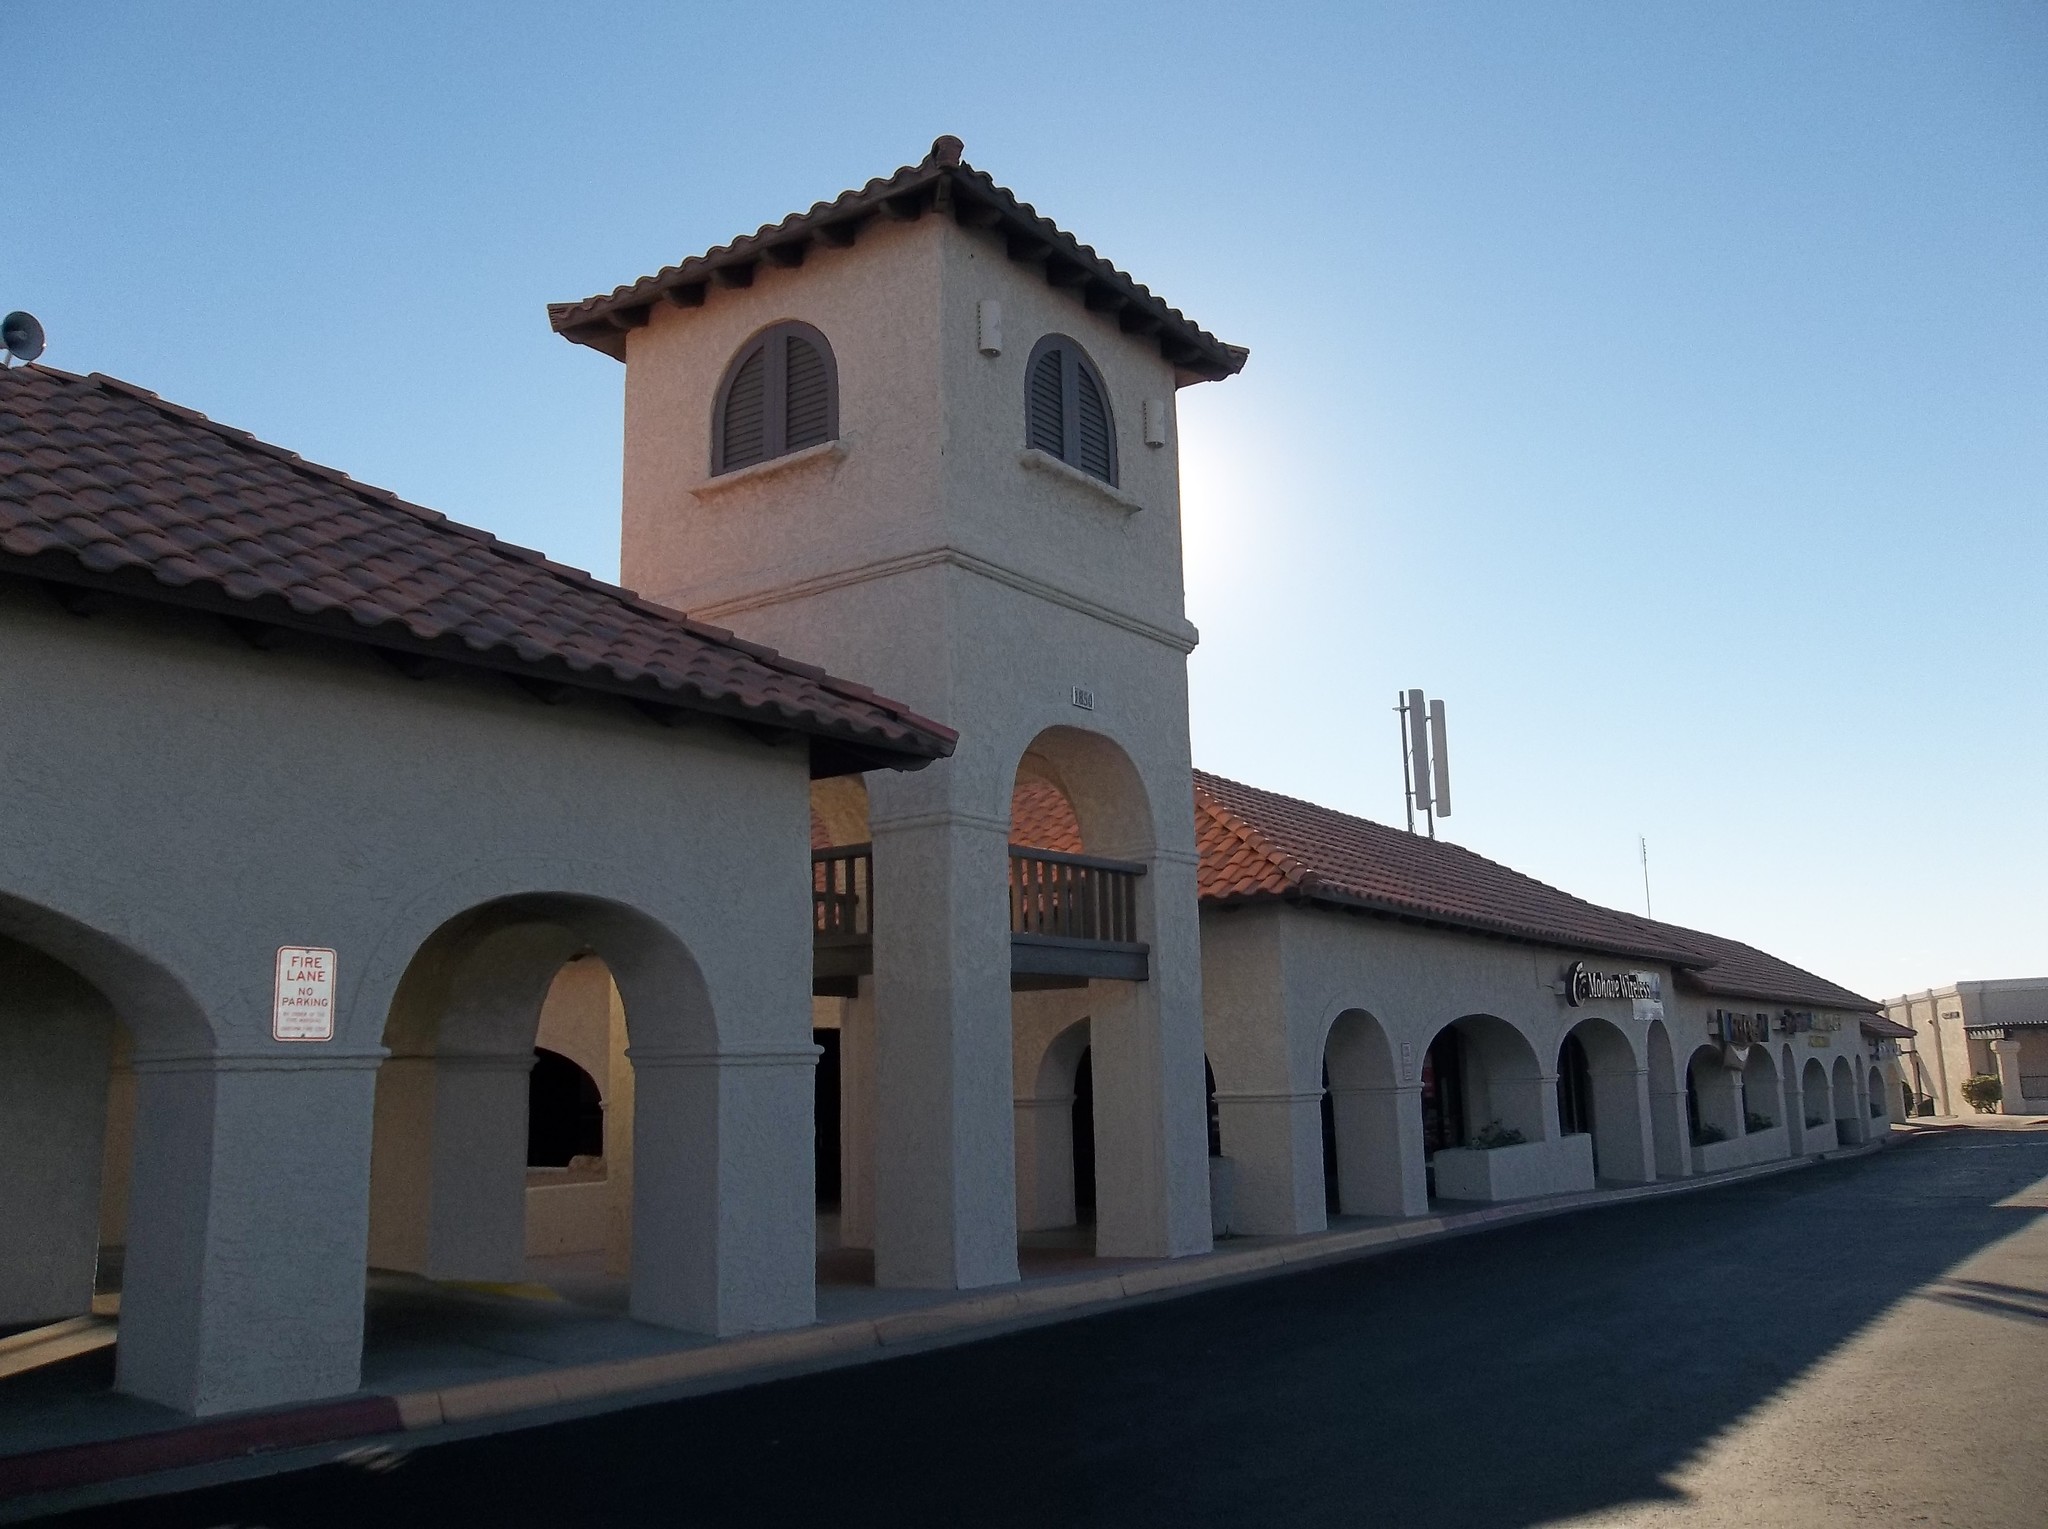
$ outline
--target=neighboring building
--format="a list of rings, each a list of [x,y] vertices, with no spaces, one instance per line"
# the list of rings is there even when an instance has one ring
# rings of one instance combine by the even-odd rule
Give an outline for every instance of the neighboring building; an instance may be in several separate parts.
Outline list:
[[[357,1387],[368,1265],[444,1280],[517,1281],[531,1255],[602,1253],[639,1319],[716,1335],[813,1321],[820,1232],[872,1254],[876,1284],[953,1290],[1016,1281],[1021,1237],[1089,1223],[1096,1255],[1169,1258],[1207,1251],[1215,1231],[1310,1232],[1336,1214],[1423,1215],[1435,1199],[1494,1200],[1685,1176],[1866,1141],[1900,1095],[1877,1005],[1743,944],[1594,906],[1463,850],[1194,771],[1189,751],[1175,393],[1246,360],[937,142],[924,161],[609,294],[550,310],[558,331],[626,363],[623,569],[645,598],[550,563],[116,381],[32,367],[0,373],[0,937],[0,1223],[45,1233],[0,1241],[0,1324],[72,1316],[123,1248],[118,1385],[191,1413],[280,1404]],[[829,657],[839,680],[781,651]]]
[[[1887,1017],[1911,1031],[1900,1064],[1923,1112],[1955,1117],[1974,1113],[1961,1094],[1961,1084],[1973,1074],[1998,1077],[2002,1095],[1999,1112],[2011,1114],[2048,1114],[2048,977],[1964,982],[1889,999],[1883,1004]]]

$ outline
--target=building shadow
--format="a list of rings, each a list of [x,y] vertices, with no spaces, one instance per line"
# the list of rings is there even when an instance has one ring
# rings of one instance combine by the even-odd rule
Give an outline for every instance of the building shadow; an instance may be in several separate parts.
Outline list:
[[[1542,1221],[881,1362],[417,1451],[374,1472],[343,1465],[156,1502],[152,1522],[168,1525],[480,1522],[509,1525],[611,1522],[1046,1525],[1274,1525],[1525,1526],[1673,1495],[1668,1476],[1900,1301],[1923,1296],[2034,1324],[2048,1319],[2048,1293],[1946,1275],[1979,1250],[2032,1224],[2041,1210],[1995,1203],[2048,1174],[2048,1140],[2006,1152],[1960,1151],[1936,1141],[1710,1190]]]

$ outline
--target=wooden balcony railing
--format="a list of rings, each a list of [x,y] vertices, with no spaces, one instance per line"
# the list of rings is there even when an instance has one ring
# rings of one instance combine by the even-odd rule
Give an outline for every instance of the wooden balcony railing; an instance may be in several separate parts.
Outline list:
[[[1091,977],[1146,981],[1149,974],[1149,947],[1138,939],[1137,881],[1146,871],[1140,864],[1012,845],[1009,852],[1009,903],[1013,989],[1084,985]],[[813,851],[814,991],[821,995],[851,995],[859,977],[872,973],[873,859],[870,844]]]
[[[1136,881],[1144,872],[1143,865],[1013,845],[1009,848],[1011,933],[1071,940],[1133,943],[1137,940]]]

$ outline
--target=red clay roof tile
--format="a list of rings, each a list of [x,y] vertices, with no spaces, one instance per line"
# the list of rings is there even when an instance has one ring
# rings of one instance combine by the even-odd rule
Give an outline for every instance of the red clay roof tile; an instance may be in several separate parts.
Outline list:
[[[952,752],[954,733],[871,691],[687,617],[256,439],[124,382],[33,366],[0,372],[0,567],[59,583],[84,583],[408,652],[808,734],[827,774],[847,768],[914,767]]]
[[[1277,899],[1365,909],[1455,928],[1685,965],[1706,964],[1699,951],[1637,920],[1587,902],[1461,848],[1198,771],[1194,773],[1200,892],[1205,902],[1229,903]]]
[[[794,263],[820,237],[850,242],[861,225],[890,206],[911,217],[937,208],[1001,241],[1013,258],[1045,265],[1047,278],[1097,310],[1116,312],[1125,331],[1155,337],[1163,357],[1196,378],[1222,378],[1240,371],[1249,356],[1244,348],[1222,342],[981,171],[962,161],[960,140],[942,136],[925,159],[760,229],[607,293],[549,307],[550,325],[565,337],[624,360],[626,330],[646,323],[651,305],[666,298],[688,307],[706,301],[713,273],[752,268],[768,257]]]

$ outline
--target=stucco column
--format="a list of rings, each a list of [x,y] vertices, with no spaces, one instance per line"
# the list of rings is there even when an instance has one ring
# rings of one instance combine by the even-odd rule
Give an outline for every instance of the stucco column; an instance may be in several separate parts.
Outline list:
[[[873,979],[861,978],[856,996],[843,1003],[840,1036],[840,1138],[841,1160],[840,1237],[842,1247],[871,1249],[874,1245],[877,1084],[877,1040]]]
[[[101,1220],[102,1142],[106,1126],[115,1019],[100,995],[54,962],[25,957],[9,962],[0,978],[0,1326],[36,1323],[84,1314],[91,1307]]]
[[[1018,1230],[1026,1232],[1073,1226],[1077,1220],[1074,1178],[1073,1094],[1019,1098],[1014,1100]]]
[[[878,1045],[875,1224],[876,1280],[882,1286],[951,1289],[1010,1282],[1018,1279],[1013,1134],[1007,823],[942,809],[889,818],[883,802],[894,783],[876,779],[870,807],[874,849],[874,984]]]
[[[1683,1086],[1666,1089],[1652,1089],[1648,1091],[1657,1176],[1666,1180],[1691,1176],[1692,1169],[1687,1130],[1685,1093]]]
[[[1321,1139],[1321,1091],[1225,1091],[1219,1088],[1216,1094],[1223,1154],[1237,1164],[1232,1229],[1244,1235],[1284,1235],[1325,1230],[1327,1225]]]
[[[1785,1123],[1789,1155],[1796,1158],[1812,1146],[1806,1139],[1804,1091],[1796,1057],[1783,1064],[1781,1117]]]
[[[2020,1065],[2021,1042],[2016,1038],[2006,1037],[1989,1042],[2001,1088],[2001,1099],[1998,1112],[2008,1114],[2022,1113],[2025,1106]]]
[[[139,1056],[135,1163],[116,1370],[119,1391],[201,1415],[321,1399],[354,1391],[360,1382],[374,1070],[382,1053],[306,1049],[225,1055]]]
[[[1172,1257],[1207,1252],[1212,1246],[1195,856],[1157,852],[1151,857],[1139,892],[1141,933],[1150,946],[1149,979],[1143,983],[1103,982],[1091,986],[1090,1039],[1095,1107],[1097,1254],[1104,1257]]]
[[[630,1314],[638,1320],[682,1330],[722,1335],[803,1325],[815,1320],[816,1229],[813,1130],[817,1046],[808,1042],[799,1047],[729,1047],[717,1053],[629,1050],[635,1073],[634,1194]]]
[[[1599,1178],[1626,1183],[1646,1183],[1656,1178],[1654,1143],[1649,1108],[1648,1071],[1644,1068],[1602,1067],[1596,1063],[1591,1069],[1596,1170]]]
[[[1340,1210],[1345,1215],[1414,1216],[1428,1213],[1427,1184],[1419,1083],[1402,1086],[1332,1087]]]

